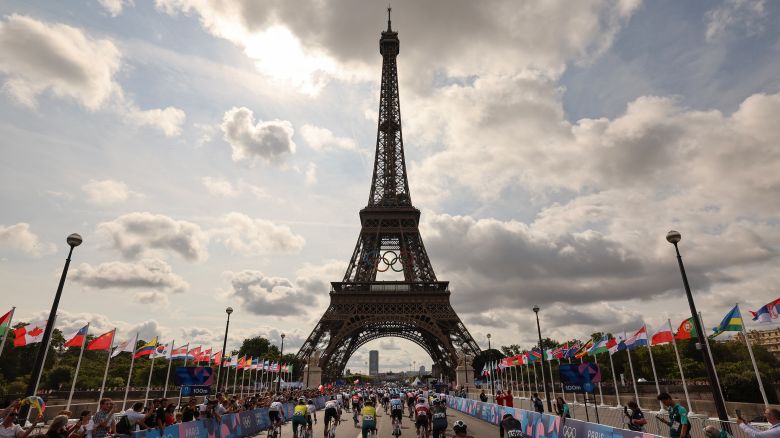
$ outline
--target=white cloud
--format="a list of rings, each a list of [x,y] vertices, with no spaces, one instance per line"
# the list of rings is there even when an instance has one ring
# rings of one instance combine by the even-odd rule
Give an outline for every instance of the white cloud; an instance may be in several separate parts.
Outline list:
[[[253,163],[258,159],[268,162],[273,162],[295,153],[296,146],[292,138],[294,131],[290,122],[279,120],[265,122],[259,121],[255,123],[254,115],[252,111],[244,107],[239,108],[235,107],[225,113],[221,127],[224,140],[232,146],[232,160],[237,161],[249,161]]]
[[[124,182],[109,179],[103,180],[97,180],[91,179],[81,187],[82,191],[87,195],[87,200],[92,203],[97,204],[111,204],[120,203],[126,201],[132,197],[142,197],[143,195],[129,190],[127,186]]]
[[[113,17],[120,15],[122,11],[125,4],[133,6],[133,0],[98,0],[101,6],[103,6],[110,14]]]
[[[208,238],[199,225],[190,222],[176,220],[164,215],[157,215],[146,212],[137,212],[123,215],[111,221],[100,223],[97,228],[98,233],[102,234],[110,241],[110,245],[128,259],[136,259],[143,256],[149,256],[160,250],[174,252],[187,261],[205,261],[208,255],[206,246]]]
[[[0,225],[0,248],[21,251],[34,257],[37,257],[50,254],[56,251],[56,245],[42,242],[38,236],[30,230],[30,226],[28,223],[21,222],[8,226]]]
[[[145,259],[131,263],[121,262],[108,262],[95,266],[83,262],[70,276],[73,281],[95,289],[148,289],[169,292],[181,292],[189,288],[189,284],[179,276],[173,273],[171,266],[161,259]],[[159,295],[146,293],[136,297],[142,302],[149,302],[158,299]]]
[[[209,194],[215,196],[233,198],[237,197],[243,193],[249,194],[259,199],[263,199],[269,197],[265,190],[258,186],[250,184],[240,180],[235,184],[224,178],[220,177],[204,177],[200,179]]]
[[[353,150],[359,149],[357,143],[354,139],[343,137],[337,137],[328,129],[307,124],[300,127],[300,132],[307,144],[313,149],[319,151],[334,149]]]
[[[711,42],[727,32],[737,30],[736,28],[743,28],[746,35],[754,35],[763,31],[764,25],[764,20],[767,16],[764,0],[726,0],[706,13],[707,24],[706,35],[706,39]]]
[[[317,180],[317,166],[315,162],[311,162],[306,166],[305,177],[305,184],[310,185],[316,184]]]
[[[305,239],[301,236],[296,234],[288,227],[284,225],[278,225],[270,221],[259,219],[253,219],[243,213],[233,212],[226,215],[220,220],[222,227],[212,230],[211,233],[218,239],[223,242],[225,246],[233,251],[246,256],[277,254],[292,254],[300,252],[305,244]]]
[[[156,127],[168,136],[179,135],[185,115],[182,110],[175,108],[140,110],[134,102],[125,96],[122,88],[114,79],[122,64],[120,51],[111,40],[92,38],[79,28],[60,23],[47,23],[24,15],[13,14],[0,21],[0,72],[6,76],[2,89],[26,107],[35,107],[41,94],[48,92],[57,97],[74,100],[90,111],[108,109],[135,125]],[[114,8],[118,3],[121,11],[121,2],[109,2]]]

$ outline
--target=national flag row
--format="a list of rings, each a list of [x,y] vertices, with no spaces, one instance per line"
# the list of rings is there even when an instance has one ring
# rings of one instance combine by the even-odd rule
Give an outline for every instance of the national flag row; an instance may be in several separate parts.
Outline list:
[[[591,339],[586,342],[568,342],[553,349],[546,349],[544,353],[545,360],[558,359],[576,359],[608,352],[612,355],[620,351],[631,350],[640,347],[649,345],[653,346],[670,343],[674,340],[686,340],[698,337],[692,317],[688,318],[679,323],[676,333],[668,321],[648,335],[648,330],[645,324],[630,336],[625,333],[613,336],[605,335],[597,341]],[[517,355],[508,357],[486,364],[482,374],[489,375],[493,371],[515,366],[532,364],[542,358],[542,353],[537,347]],[[712,333],[708,338],[714,338],[726,332],[740,332],[744,330],[744,325],[739,306],[735,305],[725,316],[717,327],[712,328]],[[763,322],[772,322],[777,319],[780,311],[780,297],[752,313],[754,321]]]

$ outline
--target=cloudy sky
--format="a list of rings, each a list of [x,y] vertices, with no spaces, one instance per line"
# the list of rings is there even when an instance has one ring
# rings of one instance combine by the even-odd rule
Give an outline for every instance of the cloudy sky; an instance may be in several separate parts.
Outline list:
[[[385,2],[360,0],[302,1],[276,0],[10,0],[0,3],[0,203],[0,273],[5,307],[18,306],[17,319],[39,318],[48,311],[67,250],[65,235],[79,231],[85,240],[75,253],[57,325],[67,330],[91,320],[97,331],[118,327],[122,338],[134,334],[218,346],[224,325],[224,306],[234,306],[230,343],[236,347],[245,336],[288,334],[285,348],[297,350],[327,306],[329,282],[341,280],[359,231],[358,211],[367,201],[375,142],[381,60],[377,40],[386,23]],[[713,326],[736,301],[748,312],[780,296],[780,123],[780,3],[754,0],[641,2],[637,0],[538,1],[393,1],[393,27],[400,32],[400,94],[412,200],[423,212],[422,235],[439,279],[451,281],[452,302],[478,343],[530,345],[536,335],[531,306],[540,304],[543,333],[557,339],[583,337],[594,331],[624,331],[683,319],[687,307],[673,250],[663,237],[670,228],[683,232],[681,248],[705,323]],[[412,361],[431,365],[420,347],[389,337],[369,343],[352,358],[350,368],[364,368],[369,348],[379,348],[381,369],[407,369]]]

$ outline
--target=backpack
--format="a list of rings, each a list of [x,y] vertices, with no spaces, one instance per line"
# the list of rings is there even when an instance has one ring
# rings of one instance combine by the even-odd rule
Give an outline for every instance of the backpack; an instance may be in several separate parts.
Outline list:
[[[116,426],[116,430],[117,434],[127,435],[131,434],[132,425],[131,425],[127,415],[123,415],[118,422]]]

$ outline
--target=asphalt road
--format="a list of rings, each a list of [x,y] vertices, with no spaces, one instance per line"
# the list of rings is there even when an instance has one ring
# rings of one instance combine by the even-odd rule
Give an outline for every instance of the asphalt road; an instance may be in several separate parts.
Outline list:
[[[468,425],[468,435],[477,438],[491,438],[499,436],[498,427],[456,411],[451,408],[447,410],[449,427],[446,432],[446,437],[453,437],[452,424],[457,420],[462,420]],[[355,427],[352,418],[352,413],[345,411],[342,416],[342,421],[337,429],[336,438],[362,438],[361,429]],[[389,414],[385,414],[381,408],[377,415],[378,425],[378,438],[392,438],[392,423]],[[404,418],[402,424],[402,433],[401,437],[416,438],[413,421],[409,419],[408,414]],[[318,423],[314,425],[313,438],[319,438],[324,437],[324,427],[323,423],[324,411],[318,411]],[[291,422],[282,427],[282,437],[293,438]],[[263,432],[257,437],[264,437],[268,434]]]

